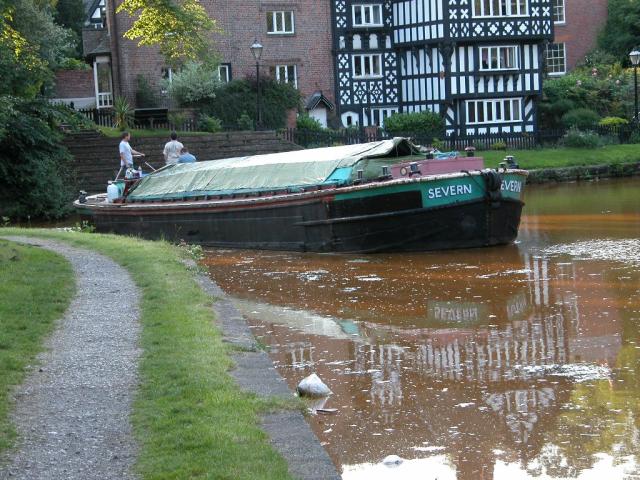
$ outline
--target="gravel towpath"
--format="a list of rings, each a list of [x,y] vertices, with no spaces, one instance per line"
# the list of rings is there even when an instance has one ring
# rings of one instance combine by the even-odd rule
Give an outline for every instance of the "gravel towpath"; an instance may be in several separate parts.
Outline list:
[[[20,437],[18,446],[0,464],[0,479],[63,480],[124,480],[137,478],[133,471],[137,448],[133,438],[130,420],[132,401],[138,382],[139,338],[140,334],[139,315],[140,295],[127,271],[106,257],[90,251],[47,240],[14,237],[6,239],[46,248],[62,255],[71,262],[76,276],[77,292],[66,314],[45,344],[45,351],[38,357],[36,365],[15,393],[16,407],[13,418]]]

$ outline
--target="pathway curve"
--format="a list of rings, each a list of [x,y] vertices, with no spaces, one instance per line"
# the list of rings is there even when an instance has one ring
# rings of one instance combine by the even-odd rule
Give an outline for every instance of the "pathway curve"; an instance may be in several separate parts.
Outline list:
[[[0,466],[0,479],[51,480],[123,480],[138,478],[132,472],[138,450],[133,438],[130,420],[131,406],[138,380],[138,362],[141,351],[138,344],[140,334],[139,315],[140,294],[127,271],[106,257],[88,250],[75,248],[55,241],[16,237],[6,239],[43,247],[63,255],[71,262],[76,276],[77,292],[66,314],[45,344],[45,351],[37,358],[37,365],[15,393],[16,407],[13,419],[20,437],[18,446]]]

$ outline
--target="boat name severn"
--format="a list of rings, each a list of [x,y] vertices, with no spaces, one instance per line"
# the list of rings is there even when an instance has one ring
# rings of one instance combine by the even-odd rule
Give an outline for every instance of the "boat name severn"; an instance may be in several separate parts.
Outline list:
[[[468,194],[472,193],[472,184],[467,184],[465,185],[448,185],[450,186],[432,188],[428,189],[428,198],[430,199],[461,195]]]
[[[501,186],[501,190],[506,191],[508,191],[516,193],[520,193],[522,190],[522,182],[512,180],[508,181],[503,181]]]

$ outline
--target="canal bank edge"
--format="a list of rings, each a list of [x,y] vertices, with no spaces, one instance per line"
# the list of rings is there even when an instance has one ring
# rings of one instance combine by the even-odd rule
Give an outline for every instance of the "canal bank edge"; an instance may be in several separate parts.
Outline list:
[[[527,184],[542,184],[556,182],[588,181],[609,178],[630,177],[640,175],[640,160],[639,162],[616,164],[609,164],[578,166],[558,168],[547,168],[535,170],[529,170],[529,175],[527,179]]]
[[[216,315],[216,321],[223,334],[223,340],[237,348],[238,353],[231,355],[237,366],[229,372],[241,388],[258,396],[268,398],[291,399],[293,394],[283,377],[278,373],[267,352],[259,348],[251,330],[245,319],[217,284],[205,273],[196,274],[196,279],[203,290],[214,299],[213,308]],[[261,415],[261,426],[268,434],[274,447],[287,461],[291,475],[302,480],[340,480],[341,476],[323,447],[300,411],[294,410],[282,410]],[[186,263],[189,268],[197,268],[196,262],[187,259]]]

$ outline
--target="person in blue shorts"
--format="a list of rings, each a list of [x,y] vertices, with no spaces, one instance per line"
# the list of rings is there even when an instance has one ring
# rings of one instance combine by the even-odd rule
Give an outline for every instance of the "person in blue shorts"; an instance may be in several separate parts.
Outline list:
[[[197,161],[196,157],[188,152],[188,149],[185,147],[183,147],[180,152],[180,155],[177,163],[193,163]]]

